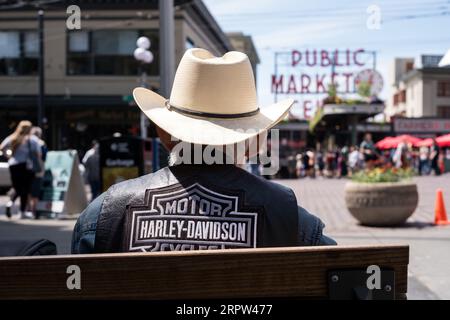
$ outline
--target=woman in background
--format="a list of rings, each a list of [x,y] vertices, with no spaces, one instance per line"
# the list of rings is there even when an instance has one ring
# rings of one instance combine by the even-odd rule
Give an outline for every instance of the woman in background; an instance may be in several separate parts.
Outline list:
[[[33,157],[41,158],[40,147],[36,137],[31,136],[32,123],[29,121],[21,121],[18,125],[14,133],[7,137],[0,145],[0,149],[6,154],[10,154],[8,160],[10,175],[11,175],[12,185],[15,190],[16,194],[20,199],[20,213],[22,218],[32,218],[33,216],[31,212],[26,212],[31,188],[34,176],[33,167]],[[11,208],[7,206],[6,214],[11,218]],[[6,150],[10,150],[10,152],[6,152]]]

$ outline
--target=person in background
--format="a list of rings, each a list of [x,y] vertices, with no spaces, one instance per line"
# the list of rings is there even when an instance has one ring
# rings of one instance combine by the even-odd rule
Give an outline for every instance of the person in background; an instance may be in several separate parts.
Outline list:
[[[31,193],[30,206],[35,218],[39,220],[39,215],[37,211],[37,203],[38,203],[42,186],[42,180],[44,176],[45,171],[45,167],[44,165],[48,149],[46,143],[42,139],[42,129],[39,127],[33,127],[31,131],[32,136],[36,137],[40,148],[41,153],[41,157],[39,159],[41,171],[35,173],[34,176],[31,188]]]
[[[351,146],[350,148],[350,152],[348,158],[348,165],[350,169],[350,176],[357,172],[358,171],[360,154],[358,148],[354,146]]]
[[[96,198],[100,195],[101,184],[100,179],[100,163],[99,150],[99,146],[98,141],[94,140],[91,145],[91,149],[88,150],[82,160],[82,162],[85,167],[85,174],[86,180],[91,188],[92,200]]]
[[[391,151],[389,150],[382,150],[380,156],[380,166],[384,168],[392,168],[393,164],[392,160]]]
[[[308,158],[308,170],[306,173],[310,178],[314,178],[316,177],[315,168],[315,161],[316,157],[314,151],[310,150],[309,149],[306,153],[306,155]]]
[[[289,155],[287,161],[288,177],[289,179],[297,177],[296,176],[296,159],[294,155]]]
[[[310,156],[308,152],[309,151],[304,151],[302,155],[302,166],[304,170],[304,177],[308,177],[310,172],[311,167],[310,166]]]
[[[395,153],[393,158],[395,165],[395,167],[399,169],[401,168],[403,169],[408,167],[409,166],[408,157],[408,148],[407,141],[403,139],[398,145]]]
[[[326,177],[329,178],[333,178],[335,175],[336,166],[335,165],[335,154],[332,150],[331,148],[327,151],[326,156]]]
[[[429,148],[426,146],[421,146],[419,152],[419,165],[418,172],[419,170],[419,175],[428,175],[429,173],[430,152]]]
[[[434,172],[436,176],[439,176],[441,173],[441,169],[440,171],[438,160],[439,160],[440,150],[439,146],[436,141],[437,140],[433,139],[433,144],[431,148],[430,158],[429,158],[431,162],[431,168]]]
[[[319,176],[322,177],[323,177],[323,172],[325,167],[324,156],[323,152],[322,152],[319,148],[316,153],[316,170]]]
[[[346,146],[344,146],[341,150],[339,157],[338,164],[339,162],[339,177],[347,177],[348,175],[348,164],[349,148]]]
[[[26,211],[27,207],[34,175],[33,168],[33,159],[41,159],[41,153],[38,140],[35,136],[31,135],[32,123],[29,121],[21,121],[18,125],[14,133],[7,137],[0,145],[0,150],[7,154],[6,150],[10,150],[10,156],[8,160],[9,168],[13,187],[17,195],[20,199],[20,214],[22,218],[33,218],[33,213]],[[11,217],[11,209],[12,203],[8,203],[6,207],[6,213],[8,217]]]
[[[297,154],[296,157],[296,177],[298,178],[302,178],[303,176],[303,171],[302,154]]]
[[[370,133],[366,133],[363,141],[360,146],[360,151],[363,156],[364,156],[364,160],[366,169],[372,169],[374,166],[375,162],[378,158],[374,143],[373,144],[372,136]]]

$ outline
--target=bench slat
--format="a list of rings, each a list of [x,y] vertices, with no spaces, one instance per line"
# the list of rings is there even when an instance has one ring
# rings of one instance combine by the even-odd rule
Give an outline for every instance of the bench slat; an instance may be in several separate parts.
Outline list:
[[[327,271],[338,269],[364,269],[374,264],[384,268],[394,269],[396,273],[396,297],[402,297],[407,291],[407,270],[409,259],[409,246],[390,245],[388,246],[356,246],[310,247],[200,251],[177,252],[87,255],[0,258],[0,299],[139,299],[204,299],[223,298],[300,297],[310,298],[327,297]],[[66,272],[69,265],[78,265],[81,269],[81,290],[67,290],[66,281],[69,276]]]

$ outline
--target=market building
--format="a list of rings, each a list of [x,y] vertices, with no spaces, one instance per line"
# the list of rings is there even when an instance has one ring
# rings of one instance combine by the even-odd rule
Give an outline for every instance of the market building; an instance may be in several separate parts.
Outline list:
[[[44,36],[45,42],[45,130],[48,143],[51,149],[76,149],[84,151],[89,147],[91,140],[117,133],[139,135],[139,112],[131,96],[132,90],[144,81],[148,87],[158,91],[159,85],[159,17],[157,0],[145,0],[141,1],[125,0],[104,1],[96,0],[81,0],[76,2],[81,10],[81,30],[70,30],[67,23],[69,15],[66,10],[74,1],[59,1],[45,6]],[[0,137],[4,137],[11,132],[20,120],[28,119],[36,123],[37,116],[38,76],[38,33],[37,8],[27,7],[0,10]],[[186,49],[194,47],[203,47],[218,56],[235,49],[201,0],[175,1],[175,57],[177,65]],[[140,66],[133,55],[139,36],[147,36],[151,41],[151,51],[154,57],[153,63],[144,66],[147,78],[141,78]]]
[[[410,134],[422,137],[432,137],[450,132],[450,62],[441,55],[422,55],[418,64],[414,58],[399,58],[395,59],[392,71],[394,82],[392,88],[393,92],[387,104],[386,114],[391,120],[393,125],[393,129],[396,134]]]

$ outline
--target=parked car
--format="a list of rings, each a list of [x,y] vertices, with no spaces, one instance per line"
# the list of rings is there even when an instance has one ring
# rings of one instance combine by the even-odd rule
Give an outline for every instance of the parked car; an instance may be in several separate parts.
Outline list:
[[[11,187],[11,182],[9,170],[9,165],[8,165],[6,157],[3,155],[1,151],[0,152],[0,194],[5,194]]]

